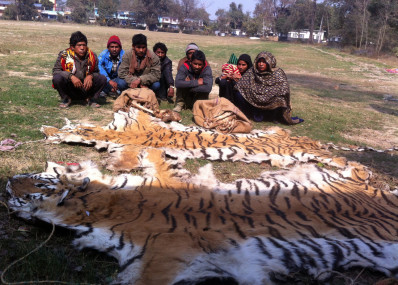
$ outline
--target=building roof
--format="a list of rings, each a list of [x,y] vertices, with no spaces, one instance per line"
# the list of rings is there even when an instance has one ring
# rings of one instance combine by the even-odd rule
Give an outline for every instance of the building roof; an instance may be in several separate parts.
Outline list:
[[[0,4],[4,5],[8,5],[13,4],[16,2],[13,0],[8,1],[2,0],[0,0]]]

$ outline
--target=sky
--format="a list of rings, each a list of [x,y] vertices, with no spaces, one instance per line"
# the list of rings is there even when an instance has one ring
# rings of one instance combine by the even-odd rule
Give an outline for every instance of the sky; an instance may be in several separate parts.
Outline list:
[[[215,12],[219,9],[225,9],[227,12],[229,9],[229,4],[234,1],[237,5],[242,4],[244,13],[249,12],[252,14],[254,10],[255,6],[258,1],[256,0],[248,0],[244,1],[240,0],[233,1],[235,0],[202,0],[199,2],[203,3],[207,11],[210,15],[210,20],[214,20],[216,19]]]

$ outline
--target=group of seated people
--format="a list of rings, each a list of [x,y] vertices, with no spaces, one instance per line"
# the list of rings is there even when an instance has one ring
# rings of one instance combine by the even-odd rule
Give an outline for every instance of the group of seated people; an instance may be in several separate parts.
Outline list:
[[[177,73],[174,81],[172,74],[172,62],[167,56],[168,49],[164,43],[156,43],[153,47],[152,51],[148,49],[146,36],[142,34],[135,34],[132,38],[132,48],[126,51],[122,49],[122,44],[118,36],[113,35],[109,38],[106,49],[100,53],[99,58],[87,45],[87,38],[81,31],[73,32],[70,38],[69,48],[60,52],[53,69],[53,86],[58,92],[62,101],[59,108],[68,108],[73,100],[84,100],[88,106],[95,108],[100,107],[98,100],[101,96],[117,97],[125,90],[129,88],[149,88],[154,91],[159,103],[164,100],[172,103],[175,95],[175,105],[173,111],[180,112],[184,109],[192,109],[194,103],[198,100],[205,100],[209,98],[213,83],[212,71],[204,54],[195,43],[191,43],[185,48],[186,56],[179,61]],[[214,81],[220,86],[220,97],[225,97],[243,112],[247,117],[256,121],[278,117],[288,124],[298,123],[301,119],[291,117],[290,92],[286,76],[282,69],[276,67],[276,59],[270,52],[261,52],[256,58],[253,64],[249,55],[243,54],[238,58],[235,65],[227,64],[223,70],[223,74]]]

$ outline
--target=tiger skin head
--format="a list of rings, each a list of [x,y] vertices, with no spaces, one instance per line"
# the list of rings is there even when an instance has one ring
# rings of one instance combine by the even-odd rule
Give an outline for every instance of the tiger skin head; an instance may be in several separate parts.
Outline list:
[[[92,162],[84,162],[79,165],[66,167],[49,162],[44,173],[17,175],[8,181],[7,190],[10,194],[9,205],[14,210],[24,210],[19,214],[26,219],[39,219],[76,231],[74,245],[79,249],[87,247],[103,251],[117,259],[121,269],[114,284],[197,284],[211,279],[236,284],[272,284],[280,276],[302,271],[322,281],[330,276],[331,272],[352,267],[369,267],[390,276],[398,277],[398,196],[368,186],[369,172],[363,165],[334,158],[317,143],[290,137],[282,131],[275,129],[243,136],[217,134],[198,128],[189,128],[178,125],[168,126],[159,121],[145,122],[145,114],[119,114],[111,124],[104,128],[70,125],[58,131],[52,130],[47,139],[57,142],[77,141],[116,153],[107,163],[116,169],[142,168],[140,176],[126,173],[116,176],[104,175]],[[287,169],[264,172],[256,179],[239,179],[231,183],[220,182],[215,177],[210,164],[202,167],[196,176],[182,168],[181,160],[196,156],[199,142],[206,147],[212,138],[214,150],[200,149],[200,154],[208,159],[243,160],[281,161]],[[319,167],[309,160],[338,165],[335,171]],[[274,148],[273,144],[291,146],[291,150]],[[129,139],[135,143],[135,149],[124,146]],[[133,154],[136,159],[132,162],[127,161]],[[117,134],[117,140],[112,141],[111,136]],[[227,148],[229,142],[235,147]]]

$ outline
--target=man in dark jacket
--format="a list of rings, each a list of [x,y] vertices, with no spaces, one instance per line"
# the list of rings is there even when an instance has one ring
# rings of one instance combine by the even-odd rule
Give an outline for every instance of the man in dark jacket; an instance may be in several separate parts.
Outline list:
[[[122,62],[119,68],[119,77],[126,81],[130,88],[148,87],[155,91],[159,89],[160,85],[159,81],[161,76],[159,57],[151,51],[147,49],[147,39],[145,35],[141,34],[135,34],[132,39],[132,50],[126,51],[122,59]]]
[[[62,101],[59,108],[68,108],[72,101],[73,100],[85,100],[89,106],[97,108],[101,106],[96,101],[98,98],[101,91],[106,83],[106,77],[100,74],[99,75],[98,63],[98,59],[95,53],[87,47],[87,37],[79,31],[72,33],[70,40],[70,47],[67,49],[60,52],[53,69],[53,85],[61,97]]]
[[[160,87],[156,94],[157,99],[162,101],[166,101],[166,100],[170,103],[175,103],[171,100],[174,96],[174,80],[172,74],[172,61],[167,57],[167,53],[168,49],[164,43],[158,42],[153,46],[153,52],[159,57],[161,64],[161,70]]]
[[[206,60],[205,55],[202,51],[197,50],[193,53],[190,63],[187,62],[182,65],[178,71],[175,82],[176,86],[180,92],[177,95],[174,111],[179,112],[184,108],[192,109],[194,103],[198,100],[207,100],[211,91],[213,82],[212,71]]]
[[[102,90],[105,94],[116,97],[124,90],[128,88],[128,86],[126,82],[118,76],[118,70],[121,63],[124,52],[119,36],[114,35],[109,38],[107,44],[107,48],[100,53],[99,58],[99,69],[101,74],[107,78],[107,83],[103,90]]]

